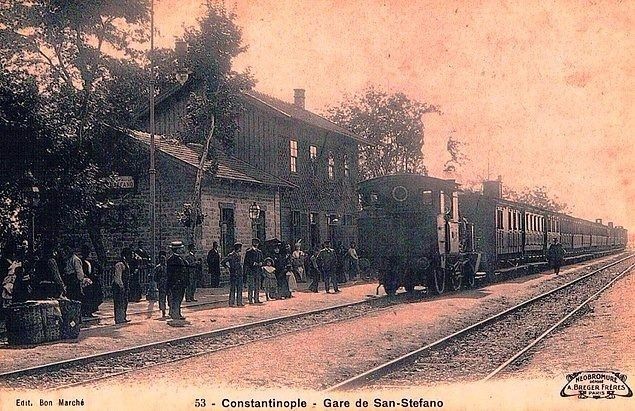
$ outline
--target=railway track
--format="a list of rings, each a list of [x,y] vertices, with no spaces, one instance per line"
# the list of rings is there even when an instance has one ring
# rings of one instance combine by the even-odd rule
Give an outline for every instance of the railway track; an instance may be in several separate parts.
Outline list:
[[[417,349],[326,389],[326,391],[344,391],[362,388],[411,387],[459,381],[486,380],[495,378],[511,366],[521,361],[532,348],[556,329],[582,313],[589,303],[615,282],[635,267],[632,254],[602,267],[551,290],[534,297],[425,346]]]
[[[399,295],[395,298],[383,298],[369,299],[267,319],[188,336],[67,360],[42,365],[8,372],[0,373],[0,388],[19,388],[58,389],[84,385],[147,368],[171,363],[266,339],[272,338],[309,328],[352,319],[402,303],[416,301],[424,297],[422,292],[419,297],[403,294]]]
[[[21,388],[56,389],[89,384],[105,379],[152,367],[183,360],[254,342],[272,338],[313,327],[352,319],[406,302],[415,302],[428,297],[422,293],[411,295],[402,294],[394,298],[382,298],[360,301],[263,320],[198,334],[141,345],[124,349],[56,362],[9,372],[0,373],[0,387]]]

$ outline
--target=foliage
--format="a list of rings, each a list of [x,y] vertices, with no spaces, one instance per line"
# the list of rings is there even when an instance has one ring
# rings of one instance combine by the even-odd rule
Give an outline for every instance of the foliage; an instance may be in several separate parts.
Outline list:
[[[198,26],[187,28],[183,39],[188,46],[184,64],[190,72],[191,82],[198,85],[190,95],[185,123],[185,131],[181,137],[184,142],[204,143],[211,131],[211,124],[214,123],[214,138],[225,147],[231,147],[235,134],[238,129],[238,117],[242,109],[239,99],[240,93],[253,87],[254,81],[249,71],[238,73],[231,70],[232,60],[247,49],[242,44],[242,32],[235,22],[236,17],[235,13],[226,9],[222,2],[207,1],[207,10],[205,15],[198,20]]]
[[[116,155],[118,146],[106,151],[111,130],[102,124],[106,122],[117,124],[130,119],[130,109],[127,105],[138,95],[137,88],[123,87],[123,81],[134,81],[139,78],[139,69],[132,60],[124,63],[105,52],[136,58],[140,54],[131,46],[146,37],[145,27],[148,11],[149,0],[133,0],[125,2],[106,0],[100,2],[45,0],[29,0],[0,5],[0,58],[5,96],[30,103],[6,106],[11,118],[28,117],[33,126],[25,129],[14,122],[5,123],[11,138],[3,138],[0,150],[8,155],[16,172],[12,174],[2,173],[2,195],[12,199],[15,208],[25,208],[17,193],[34,184],[38,185],[42,194],[38,224],[43,235],[57,236],[61,227],[74,224],[85,224],[100,259],[105,257],[100,230],[104,212],[113,204],[109,197],[114,165],[125,157]],[[21,175],[33,175],[29,179],[15,178]]]
[[[253,87],[253,80],[249,72],[237,73],[231,70],[232,59],[244,51],[241,30],[235,23],[236,16],[234,12],[227,10],[222,3],[208,1],[206,14],[198,20],[199,26],[186,29],[184,39],[188,47],[183,63],[191,73],[191,83],[197,85],[189,96],[185,122],[185,131],[181,137],[183,141],[203,144],[193,195],[193,200],[185,221],[190,222],[192,241],[196,232],[196,227],[202,223],[204,217],[201,208],[201,192],[203,172],[212,173],[216,171],[216,163],[208,169],[204,168],[209,157],[214,160],[214,140],[225,148],[231,147],[235,135],[238,130],[238,117],[242,108],[238,98],[241,92]]]
[[[467,158],[463,152],[463,150],[465,143],[457,139],[453,133],[448,138],[446,146],[447,151],[450,155],[450,159],[444,164],[444,171],[449,172],[455,171],[458,166],[465,164]]]
[[[555,196],[550,194],[545,186],[536,186],[532,188],[525,188],[519,192],[507,187],[504,187],[503,197],[513,201],[522,203],[545,209],[550,211],[566,213],[568,208],[567,204],[562,202]]]
[[[370,86],[359,94],[347,98],[337,106],[328,108],[328,117],[334,122],[346,128],[370,142],[372,146],[364,145],[360,146],[360,174],[362,178],[369,178],[392,173],[428,173],[423,161],[424,126],[423,115],[429,113],[441,113],[437,106],[416,101],[399,92],[392,94],[374,87]]]

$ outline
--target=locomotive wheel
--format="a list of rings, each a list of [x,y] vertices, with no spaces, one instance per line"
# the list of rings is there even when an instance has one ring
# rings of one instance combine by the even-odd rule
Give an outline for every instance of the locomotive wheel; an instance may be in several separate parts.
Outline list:
[[[429,276],[429,281],[428,289],[433,293],[437,295],[441,295],[445,290],[445,270],[441,268],[435,268],[432,275]]]
[[[461,271],[460,268],[456,268],[451,272],[449,274],[449,280],[450,278],[449,284],[452,290],[456,291],[460,290],[462,282],[462,278],[463,276]]]

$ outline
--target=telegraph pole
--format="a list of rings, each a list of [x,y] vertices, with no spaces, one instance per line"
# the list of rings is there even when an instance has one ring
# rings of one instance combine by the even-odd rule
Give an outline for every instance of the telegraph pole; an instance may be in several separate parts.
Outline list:
[[[151,255],[152,261],[152,271],[156,265],[156,180],[155,157],[155,81],[154,58],[154,0],[152,0],[150,14],[151,19],[150,22],[151,33],[150,44],[150,53],[149,57],[150,63],[150,95],[149,110],[150,132],[150,159],[149,171],[150,183],[151,205],[151,223],[152,251]]]

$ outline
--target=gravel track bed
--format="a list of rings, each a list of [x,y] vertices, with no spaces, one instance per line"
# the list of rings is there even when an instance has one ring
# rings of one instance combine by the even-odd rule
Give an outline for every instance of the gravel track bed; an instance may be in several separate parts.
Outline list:
[[[413,363],[373,382],[370,386],[408,386],[431,385],[461,381],[472,381],[482,379],[540,335],[560,319],[633,263],[633,259],[629,259],[526,306],[514,311],[491,323],[457,337],[438,347],[433,348]],[[527,361],[521,357],[518,362]],[[575,320],[571,318],[568,322]]]
[[[17,389],[26,388],[49,389],[88,382],[95,379],[101,379],[153,366],[172,362],[247,344],[302,330],[356,318],[398,304],[423,298],[424,294],[418,291],[415,296],[399,295],[393,298],[378,298],[343,307],[339,307],[288,319],[281,319],[272,323],[249,325],[233,330],[229,330],[167,343],[154,347],[150,347],[137,351],[116,354],[111,357],[102,358],[76,364],[68,364],[62,368],[51,370],[39,370],[9,378],[0,378],[0,388],[8,388]]]

